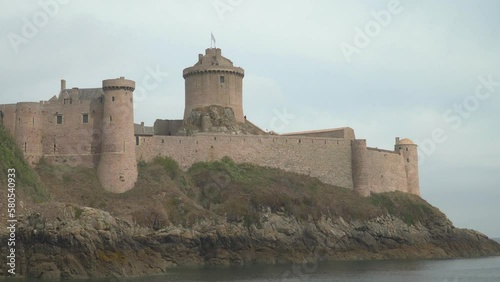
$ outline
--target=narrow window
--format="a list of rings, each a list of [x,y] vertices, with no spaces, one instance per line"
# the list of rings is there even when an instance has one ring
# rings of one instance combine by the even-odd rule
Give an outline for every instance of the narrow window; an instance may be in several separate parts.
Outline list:
[[[406,148],[406,151],[408,151],[408,148]]]
[[[113,95],[112,100],[113,101],[115,101],[115,97]]]
[[[220,76],[220,83],[224,83],[225,81],[225,77],[224,76]]]
[[[24,146],[24,151],[26,154],[27,148],[27,143],[25,143]]]
[[[57,115],[57,124],[62,124],[63,122],[63,116],[61,115]]]
[[[32,118],[32,123],[34,127],[35,124],[35,120],[36,119]]]
[[[112,116],[109,116],[109,121],[112,122]]]
[[[139,136],[136,136],[136,145],[139,145],[140,144],[140,140]]]
[[[83,114],[82,117],[82,121],[85,125],[86,124],[89,122],[89,115],[87,114]]]
[[[407,158],[407,162],[409,162],[409,158]]]

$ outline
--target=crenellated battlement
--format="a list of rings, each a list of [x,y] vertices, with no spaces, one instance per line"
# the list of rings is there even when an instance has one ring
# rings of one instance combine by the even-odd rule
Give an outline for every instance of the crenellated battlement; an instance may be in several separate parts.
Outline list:
[[[102,85],[102,89],[105,91],[120,90],[124,90],[133,92],[135,89],[135,82],[131,80],[128,80],[123,77],[121,77],[117,79],[113,79],[103,80]]]

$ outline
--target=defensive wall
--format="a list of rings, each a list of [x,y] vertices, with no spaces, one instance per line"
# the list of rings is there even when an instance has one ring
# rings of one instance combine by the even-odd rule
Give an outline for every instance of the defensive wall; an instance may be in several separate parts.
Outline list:
[[[260,136],[200,135],[183,137],[179,136],[165,136],[141,137],[136,152],[138,161],[150,161],[158,156],[167,156],[176,160],[182,168],[186,169],[196,162],[218,160],[225,156],[231,157],[237,163],[251,163],[312,176],[326,183],[352,189],[351,147],[350,142],[343,139],[300,137],[285,137],[268,135]]]

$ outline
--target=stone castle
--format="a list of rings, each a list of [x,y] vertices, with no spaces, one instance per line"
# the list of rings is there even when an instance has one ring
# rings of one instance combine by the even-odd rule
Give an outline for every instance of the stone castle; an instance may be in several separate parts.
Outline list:
[[[385,150],[367,147],[366,140],[355,138],[354,130],[349,127],[284,134],[266,133],[247,120],[243,112],[242,97],[243,69],[233,65],[232,61],[222,56],[220,48],[209,48],[204,55],[200,54],[196,65],[184,69],[183,74],[185,81],[185,112],[182,120],[157,120],[152,127],[133,123],[133,94],[136,82],[123,78],[104,80],[101,88],[83,89],[66,87],[66,81],[62,80],[59,94],[46,101],[0,105],[0,121],[17,142],[28,162],[34,166],[43,158],[45,162],[96,168],[100,182],[106,190],[117,193],[125,192],[133,188],[137,179],[137,161],[150,161],[158,156],[167,156],[176,160],[184,170],[195,162],[218,160],[227,155],[238,163],[247,162],[312,176],[326,183],[351,189],[365,196],[373,193],[400,191],[420,195],[419,184],[417,146],[410,140],[396,138],[394,150]]]

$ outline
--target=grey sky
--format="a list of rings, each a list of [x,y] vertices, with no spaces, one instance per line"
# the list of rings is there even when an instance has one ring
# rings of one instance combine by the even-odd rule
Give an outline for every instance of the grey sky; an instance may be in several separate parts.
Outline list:
[[[420,168],[422,197],[447,214],[457,226],[476,229],[494,237],[500,237],[500,188],[500,150],[495,144],[499,140],[500,102],[500,38],[498,34],[500,1],[417,1],[401,0],[394,4],[390,0],[370,1],[277,1],[247,0],[168,1],[99,1],[65,0],[55,6],[56,0],[35,1],[4,1],[0,13],[0,83],[2,87],[0,103],[47,100],[58,93],[60,79],[65,78],[69,87],[101,87],[101,80],[123,76],[134,80],[146,90],[136,93],[135,121],[151,125],[156,118],[181,119],[184,106],[182,70],[198,61],[196,56],[210,46],[210,32],[213,32],[224,55],[245,69],[244,88],[244,110],[249,119],[264,129],[286,132],[348,126],[354,128],[357,138],[366,138],[369,146],[392,149],[395,136],[407,137],[420,144],[422,162]],[[369,44],[355,45],[356,28],[369,32]],[[142,82],[156,68],[162,73],[153,88]],[[347,45],[361,47],[347,59],[340,47]],[[279,119],[285,112],[293,117],[284,122]],[[33,24],[37,31],[29,30],[27,22]],[[479,86],[483,80],[493,80],[484,86]],[[41,3],[49,3],[45,11]],[[380,23],[374,24],[378,16]]]

